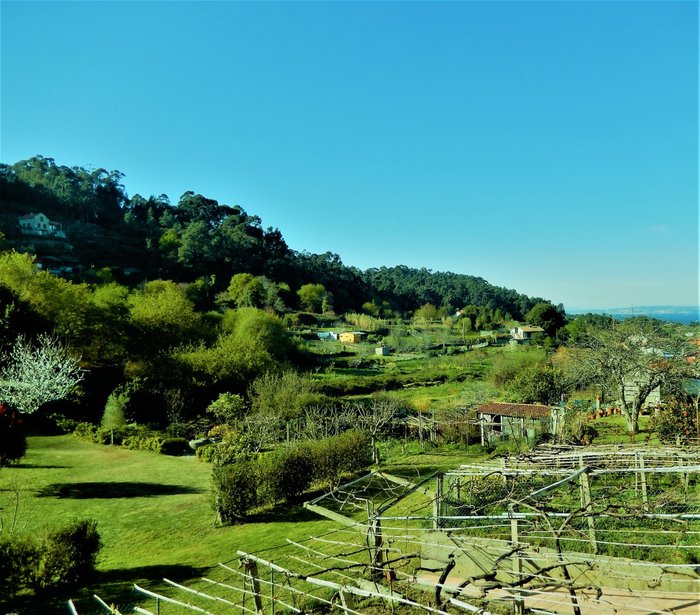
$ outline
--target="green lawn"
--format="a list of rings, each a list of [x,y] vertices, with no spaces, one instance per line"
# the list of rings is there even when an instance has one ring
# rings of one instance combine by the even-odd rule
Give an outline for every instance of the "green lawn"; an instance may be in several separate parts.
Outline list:
[[[96,592],[105,599],[123,606],[133,602],[135,598],[131,588],[134,582],[153,588],[163,576],[182,580],[201,577],[209,567],[234,558],[237,549],[256,551],[284,543],[285,538],[302,538],[328,531],[334,524],[298,506],[278,508],[275,512],[255,518],[248,524],[226,528],[214,528],[210,500],[210,466],[190,457],[169,457],[153,453],[101,446],[79,440],[72,436],[29,437],[29,449],[21,465],[0,469],[0,514],[7,528],[14,509],[15,488],[20,490],[19,526],[26,532],[33,533],[79,518],[95,518],[104,543],[98,562],[99,575],[95,586],[83,592],[83,596]],[[17,611],[23,613],[66,613],[65,595],[51,601],[47,598],[18,605]],[[80,614],[98,612],[93,601],[84,597],[76,601]]]

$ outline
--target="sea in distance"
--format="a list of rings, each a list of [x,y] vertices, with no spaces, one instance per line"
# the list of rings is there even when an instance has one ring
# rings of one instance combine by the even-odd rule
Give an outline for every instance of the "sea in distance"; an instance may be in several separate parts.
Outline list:
[[[700,306],[631,306],[629,307],[623,307],[603,309],[597,308],[585,309],[587,308],[574,308],[566,309],[567,313],[572,315],[588,313],[609,315],[617,319],[631,318],[637,316],[646,316],[655,319],[685,324],[696,323],[700,322]]]

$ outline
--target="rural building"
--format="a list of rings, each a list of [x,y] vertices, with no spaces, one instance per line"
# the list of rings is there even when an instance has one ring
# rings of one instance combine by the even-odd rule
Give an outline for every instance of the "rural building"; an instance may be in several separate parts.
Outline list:
[[[375,347],[375,355],[382,356],[388,356],[390,355],[390,351],[389,347],[385,346]]]
[[[493,402],[482,405],[477,412],[477,417],[480,427],[481,440],[482,446],[498,440],[513,438],[524,439],[533,444],[538,434],[556,435],[561,427],[563,410],[561,408],[535,404],[526,404]]]
[[[512,339],[525,341],[526,340],[530,340],[535,333],[544,333],[544,329],[538,326],[523,325],[510,330],[510,332]]]
[[[361,332],[356,331],[354,332],[343,332],[339,334],[338,338],[341,342],[346,343],[357,343],[362,342],[367,333]]]
[[[23,235],[42,236],[62,239],[66,239],[66,236],[62,229],[62,224],[50,221],[43,213],[31,213],[20,217],[19,220],[20,228]]]
[[[317,335],[318,339],[323,340],[338,340],[338,334],[334,332],[330,331],[326,331],[324,332],[318,332]]]
[[[628,402],[633,399],[639,393],[640,383],[633,378],[625,378],[623,382],[624,386],[624,394],[625,398]],[[660,386],[658,386],[650,392],[646,398],[643,407],[653,406],[661,403],[661,390]]]

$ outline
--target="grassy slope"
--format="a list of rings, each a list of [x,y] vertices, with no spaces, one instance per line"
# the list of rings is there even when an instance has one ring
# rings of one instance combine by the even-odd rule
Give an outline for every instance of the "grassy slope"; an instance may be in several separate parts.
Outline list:
[[[134,599],[130,589],[133,581],[151,587],[164,575],[176,579],[196,578],[219,561],[229,561],[235,557],[236,549],[255,551],[283,543],[286,537],[304,538],[324,532],[334,525],[299,507],[277,510],[273,519],[271,515],[259,517],[249,524],[227,528],[214,528],[210,502],[210,466],[196,461],[193,457],[168,457],[152,453],[99,446],[78,440],[71,436],[30,437],[28,452],[21,465],[0,470],[0,514],[7,523],[11,516],[15,484],[21,491],[20,523],[28,533],[40,532],[43,527],[55,526],[76,518],[96,518],[104,544],[98,563],[99,576],[95,589],[102,597],[125,605]],[[51,613],[53,607],[43,598],[44,604],[20,605],[19,612]],[[93,601],[80,600],[80,614],[93,611]],[[65,613],[65,596],[54,601],[55,612]]]

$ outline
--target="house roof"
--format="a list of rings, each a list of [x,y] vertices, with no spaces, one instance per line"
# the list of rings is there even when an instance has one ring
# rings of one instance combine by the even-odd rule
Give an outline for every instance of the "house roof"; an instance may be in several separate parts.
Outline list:
[[[549,406],[534,404],[522,404],[512,403],[495,402],[484,404],[480,407],[479,412],[486,414],[505,416],[531,418],[545,418],[551,416],[551,409]]]
[[[544,328],[537,326],[524,325],[526,326],[522,326],[516,327],[522,331],[529,332],[544,332]]]

